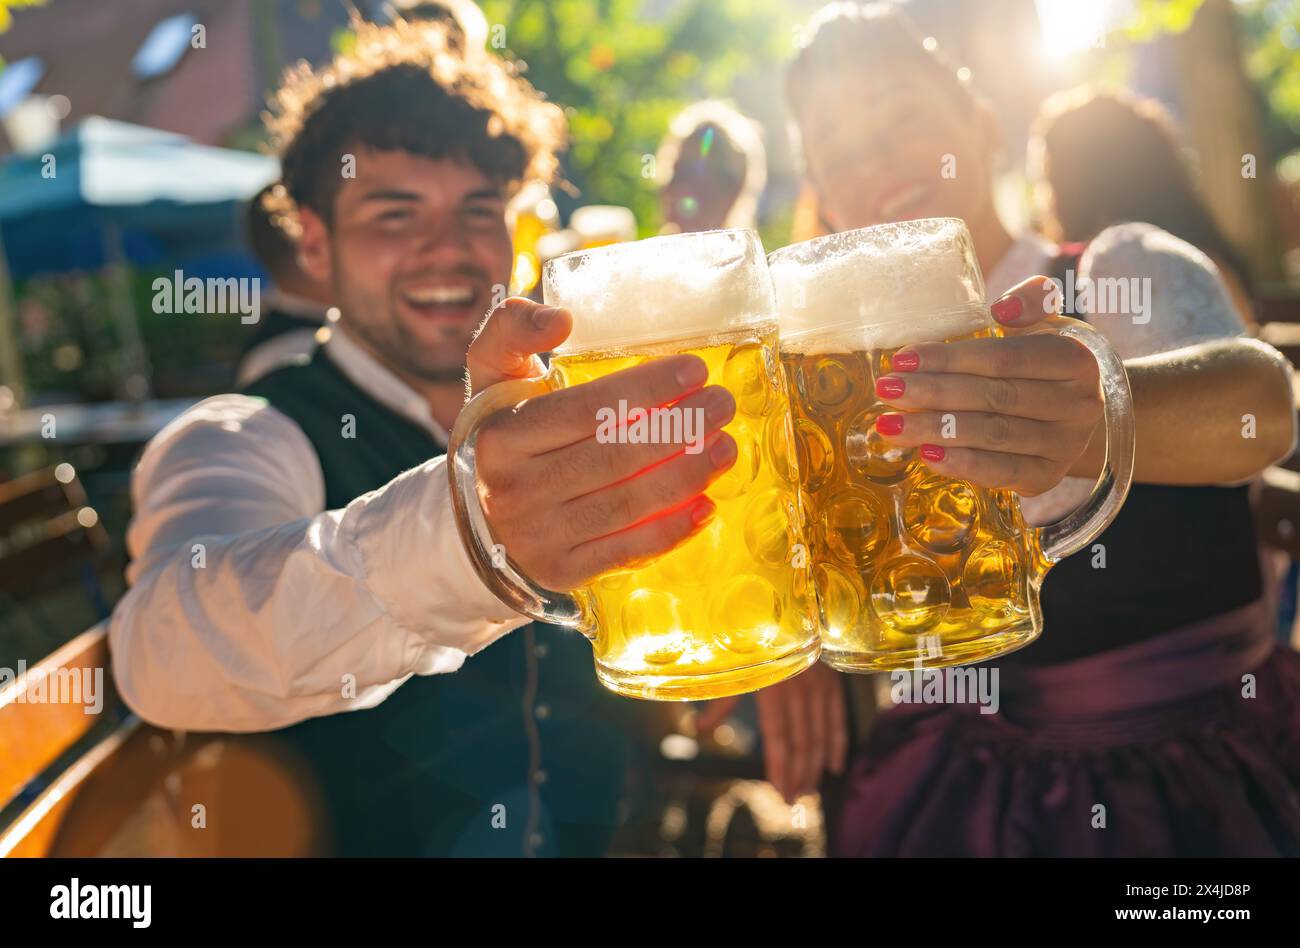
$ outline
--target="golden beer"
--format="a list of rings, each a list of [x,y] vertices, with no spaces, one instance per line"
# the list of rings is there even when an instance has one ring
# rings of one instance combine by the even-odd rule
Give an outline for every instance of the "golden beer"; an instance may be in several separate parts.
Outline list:
[[[453,432],[450,466],[458,523],[479,576],[506,602],[532,618],[578,627],[592,640],[599,681],[619,694],[664,700],[709,699],[756,690],[799,673],[819,658],[819,615],[800,509],[789,399],[780,364],[774,299],[761,244],[753,231],[731,230],[653,238],[564,255],[547,262],[542,279],[547,304],[564,306],[573,314],[574,330],[554,354],[546,377],[493,386],[469,404]],[[487,566],[492,541],[473,490],[473,429],[486,413],[553,389],[584,384],[655,358],[686,353],[697,355],[709,366],[707,384],[725,386],[735,398],[738,412],[725,429],[737,442],[737,462],[706,491],[717,507],[710,521],[678,548],[652,560],[609,572],[568,594],[542,589],[506,561]],[[617,440],[677,443],[684,429],[672,437],[633,437],[633,424],[621,420]],[[695,429],[702,450],[703,412]],[[655,411],[649,428],[666,416]]]
[[[987,489],[929,472],[916,450],[893,447],[874,430],[877,417],[891,409],[874,397],[876,380],[889,373],[894,349],[782,354],[794,414],[795,440],[804,487],[802,499],[820,603],[824,613],[823,656],[828,663],[845,670],[873,670],[921,661],[925,665],[975,662],[1019,647],[1036,637],[1036,597],[1030,594],[1047,568],[1033,531],[1027,530],[1014,493]],[[981,329],[957,338],[979,338],[992,333]]]
[[[1129,487],[1133,446],[1131,399],[1121,363],[1098,333],[1083,325],[1052,326],[1089,347],[1098,358],[1106,398],[1108,465],[1084,508],[1062,523],[1039,530],[1025,524],[1017,495],[934,473],[915,450],[890,445],[874,428],[880,414],[895,411],[876,398],[876,382],[891,371],[892,356],[907,345],[1000,336],[984,301],[984,288],[969,233],[959,219],[915,221],[832,235],[786,248],[769,258],[782,325],[781,355],[794,415],[794,438],[802,484],[801,502],[823,621],[823,659],[842,671],[866,671],[945,666],[986,660],[1027,645],[1043,631],[1038,592],[1051,564],[1088,543],[1113,519]]]
[[[528,296],[540,280],[542,262],[539,252],[539,241],[557,229],[559,221],[558,212],[548,186],[540,182],[533,182],[524,188],[511,202],[508,214],[511,226],[514,260],[509,290],[513,295]]]
[[[814,661],[819,618],[805,553],[792,448],[785,436],[790,407],[779,367],[775,321],[734,332],[634,349],[557,356],[552,364],[565,385],[580,384],[663,355],[689,353],[702,357],[709,367],[708,384],[725,386],[737,400],[737,415],[724,429],[737,441],[737,462],[706,491],[717,506],[713,519],[687,543],[643,566],[604,574],[585,591],[596,632],[594,642],[597,673],[603,683],[619,693],[661,698],[697,699],[716,696],[718,689],[750,691],[781,680]]]

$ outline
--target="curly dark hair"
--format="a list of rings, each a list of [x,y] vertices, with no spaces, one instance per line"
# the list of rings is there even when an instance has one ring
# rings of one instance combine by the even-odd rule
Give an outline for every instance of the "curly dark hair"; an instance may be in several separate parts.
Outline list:
[[[306,207],[329,223],[342,178],[342,157],[360,148],[404,152],[433,159],[457,157],[468,161],[508,192],[528,180],[551,181],[558,167],[557,152],[566,140],[564,113],[535,90],[512,63],[484,51],[461,52],[440,23],[397,21],[384,27],[356,19],[346,47],[328,65],[316,70],[305,62],[288,69],[263,118],[281,163],[284,192],[293,205],[274,208],[293,229],[296,207]]]

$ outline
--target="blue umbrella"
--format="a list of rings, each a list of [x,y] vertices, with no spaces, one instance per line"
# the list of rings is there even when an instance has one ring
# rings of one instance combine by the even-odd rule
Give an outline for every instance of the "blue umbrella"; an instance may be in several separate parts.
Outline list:
[[[278,162],[266,156],[199,145],[177,134],[91,116],[39,154],[13,155],[0,162],[0,321],[0,373],[20,395],[24,385],[15,342],[9,280],[49,272],[119,267],[129,261],[145,267],[166,263],[183,265],[191,275],[259,276],[251,258],[236,253],[242,245],[241,205],[279,176]],[[125,372],[141,381],[136,392],[147,391],[150,371],[124,281],[115,281],[115,311],[123,339]]]
[[[11,274],[18,279],[42,272],[97,268],[123,258],[143,266],[231,252],[241,245],[241,204],[278,177],[278,163],[271,157],[195,144],[180,135],[91,116],[40,154],[13,155],[0,162],[0,224]]]

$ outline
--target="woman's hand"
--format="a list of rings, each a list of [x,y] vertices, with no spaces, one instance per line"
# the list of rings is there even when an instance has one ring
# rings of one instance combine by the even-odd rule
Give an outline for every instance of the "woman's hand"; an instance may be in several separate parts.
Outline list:
[[[1007,333],[1006,337],[909,345],[894,355],[891,374],[877,380],[877,397],[900,412],[882,414],[876,421],[877,432],[891,444],[917,448],[932,471],[987,487],[1010,489],[1027,496],[1043,493],[1060,482],[1085,452],[1104,415],[1097,363],[1088,349],[1071,339],[1048,333],[1021,334],[1021,330],[1061,317],[1053,315],[1047,300],[1056,288],[1046,277],[1036,277],[1021,284],[991,306],[994,316]]]

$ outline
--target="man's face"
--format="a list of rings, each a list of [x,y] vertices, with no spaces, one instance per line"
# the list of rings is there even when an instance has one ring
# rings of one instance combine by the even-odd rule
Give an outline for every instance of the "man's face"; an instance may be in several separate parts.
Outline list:
[[[468,348],[482,317],[493,303],[494,286],[507,284],[512,264],[512,246],[505,222],[503,191],[471,163],[451,158],[434,160],[397,151],[356,150],[356,177],[344,180],[335,198],[333,226],[326,232],[320,220],[305,220],[302,247],[305,260],[323,262],[346,328],[361,345],[401,374],[427,382],[462,381]]]
[[[809,174],[822,199],[822,212],[833,226],[842,230],[928,217],[958,217],[969,221],[979,218],[991,201],[991,131],[982,114],[962,115],[951,92],[920,70],[873,68],[863,65],[850,77],[836,77],[840,83],[850,83],[863,94],[854,98],[865,104],[862,108],[844,109],[842,84],[838,89],[824,81],[814,88],[799,116]]]

